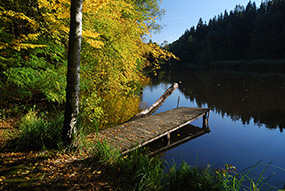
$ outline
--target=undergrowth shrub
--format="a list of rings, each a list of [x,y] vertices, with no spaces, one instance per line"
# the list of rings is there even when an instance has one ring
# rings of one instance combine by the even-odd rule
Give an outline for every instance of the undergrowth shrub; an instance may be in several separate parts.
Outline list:
[[[0,56],[3,60],[0,59],[0,77],[1,81],[0,86],[1,94],[9,99],[9,101],[21,99],[27,102],[33,102],[44,99],[50,102],[63,103],[65,99],[66,75],[67,64],[66,51],[64,46],[51,41],[41,36],[35,43],[45,45],[44,47],[25,50],[23,49],[19,51],[7,49],[5,51],[5,58]]]
[[[33,109],[32,109],[22,118],[19,130],[20,130],[19,135],[16,140],[16,142],[20,148],[45,149],[43,148],[60,148],[62,144],[61,137],[62,130],[64,118],[64,114],[58,114],[56,118],[52,119],[47,117],[44,113],[38,113]]]

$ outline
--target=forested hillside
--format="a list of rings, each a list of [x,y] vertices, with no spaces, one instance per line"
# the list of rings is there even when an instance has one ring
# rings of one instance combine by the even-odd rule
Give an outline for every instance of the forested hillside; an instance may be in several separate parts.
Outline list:
[[[171,57],[171,54],[152,43],[145,43],[144,39],[151,31],[159,28],[154,21],[165,12],[159,8],[159,1],[155,0],[84,0],[83,5],[83,36],[81,56],[81,96],[80,100],[81,116],[95,126],[113,125],[127,119],[138,111],[139,98],[134,93],[137,88],[145,79],[142,74],[142,69],[147,66],[158,67],[157,63],[150,64],[149,60]],[[10,107],[16,107],[20,105],[40,105],[41,109],[47,105],[62,105],[65,101],[68,38],[70,17],[70,0],[5,0],[0,3],[0,84],[0,94],[1,108]]]
[[[250,1],[246,7],[238,5],[234,9],[229,12],[227,10],[219,15],[211,19],[207,23],[200,19],[196,27],[191,27],[189,31],[188,28],[183,35],[176,41],[169,45],[171,51],[180,58],[180,66],[192,67],[199,67],[210,66],[207,64],[217,61],[247,60],[274,59],[280,59],[285,58],[285,0],[269,0],[263,2],[258,9],[255,3]]]

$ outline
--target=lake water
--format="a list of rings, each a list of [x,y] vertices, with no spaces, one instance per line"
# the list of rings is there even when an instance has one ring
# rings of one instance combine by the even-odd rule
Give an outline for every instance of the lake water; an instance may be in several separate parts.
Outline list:
[[[285,183],[285,131],[285,90],[285,75],[277,74],[237,73],[212,72],[184,70],[159,73],[157,78],[153,78],[148,86],[144,87],[142,98],[142,107],[147,107],[154,103],[173,82],[180,82],[179,87],[166,101],[163,105],[156,113],[172,109],[177,107],[178,96],[180,99],[179,106],[194,107],[203,107],[211,109],[209,121],[210,133],[197,138],[165,152],[160,155],[169,162],[173,160],[178,164],[184,161],[191,165],[205,166],[209,163],[215,168],[224,167],[225,164],[230,164],[235,166],[239,172],[246,168],[261,162],[250,174],[251,177],[258,177],[267,164],[271,163],[270,167],[266,170],[264,176],[267,177],[274,174],[267,182],[281,189]],[[201,127],[202,123],[202,119],[198,119],[190,124]]]

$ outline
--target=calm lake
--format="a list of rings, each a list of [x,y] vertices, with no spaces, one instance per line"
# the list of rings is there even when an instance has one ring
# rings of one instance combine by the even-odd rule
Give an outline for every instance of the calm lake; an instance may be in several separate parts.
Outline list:
[[[237,73],[215,72],[204,71],[178,70],[180,71],[160,72],[157,78],[153,78],[148,86],[144,87],[143,91],[141,107],[144,108],[154,103],[173,82],[180,82],[179,87],[166,101],[163,105],[156,113],[172,109],[177,107],[178,97],[180,97],[179,106],[194,107],[202,107],[211,109],[209,121],[209,125],[211,132],[160,154],[162,158],[169,162],[174,161],[178,164],[185,160],[189,165],[198,165],[204,167],[209,163],[215,168],[224,167],[225,164],[230,164],[235,166],[239,172],[246,168],[254,165],[260,161],[262,162],[250,173],[250,177],[258,177],[267,164],[272,163],[263,176],[267,177],[273,174],[268,182],[280,189],[285,185],[285,131],[285,90],[285,75],[279,74]],[[201,128],[202,122],[202,118],[190,123]]]

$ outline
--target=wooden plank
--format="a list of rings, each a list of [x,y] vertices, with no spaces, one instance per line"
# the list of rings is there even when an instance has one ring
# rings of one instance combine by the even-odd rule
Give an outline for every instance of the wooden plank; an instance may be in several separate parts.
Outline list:
[[[92,135],[92,139],[93,138],[100,141],[101,142],[106,141],[113,149],[118,150],[126,149],[127,148],[132,147],[132,145],[125,145],[121,140],[115,139],[111,137],[107,137],[99,133],[95,135]],[[90,136],[87,137],[90,138]]]
[[[116,129],[115,131],[111,131],[109,132],[105,130],[102,131],[105,131],[99,134],[103,135],[106,139],[112,138],[111,139],[116,140],[113,142],[107,141],[111,144],[120,145],[122,146],[119,147],[121,151],[125,150],[128,148],[132,148],[136,146],[137,145],[141,145],[144,141],[149,139],[153,137],[154,135],[146,133],[146,132],[136,128],[129,126],[130,127],[125,127],[122,129]],[[127,148],[126,146],[127,144]]]
[[[126,126],[125,124],[124,128],[120,129],[120,131],[116,131],[116,136],[120,137],[124,139],[128,139],[133,141],[134,142],[135,142],[141,139],[148,139],[154,136],[155,136],[154,132],[149,131],[144,129],[145,128],[140,128],[140,124],[139,127],[136,127],[137,124],[132,124],[132,126]],[[105,135],[107,135],[106,133]]]
[[[179,109],[170,110],[166,112],[162,113],[152,116],[149,117],[149,122],[150,120],[152,124],[154,120],[159,118],[164,119],[168,119],[166,124],[164,123],[160,124],[160,127],[166,126],[166,129],[163,131],[157,136],[151,138],[140,144],[135,147],[131,148],[124,152],[128,152],[145,145],[158,139],[182,127],[204,115],[209,111],[209,109],[195,108],[177,108]],[[176,120],[174,119],[182,115],[184,115],[184,119],[182,116],[182,120]],[[177,125],[173,123],[172,124],[170,123],[174,121],[177,121],[178,125],[179,123],[181,124],[177,126]],[[144,119],[140,119],[136,121],[140,121]],[[168,124],[171,127],[167,128]]]
[[[100,138],[105,138],[109,143],[113,145],[120,150],[123,154],[145,145],[158,139],[177,130],[195,120],[199,118],[208,114],[209,109],[201,108],[197,108],[181,107],[161,113],[143,118],[140,118],[133,121],[130,121],[112,128],[100,131]],[[205,119],[209,118],[204,116],[204,121],[203,126],[207,125],[207,121]]]

